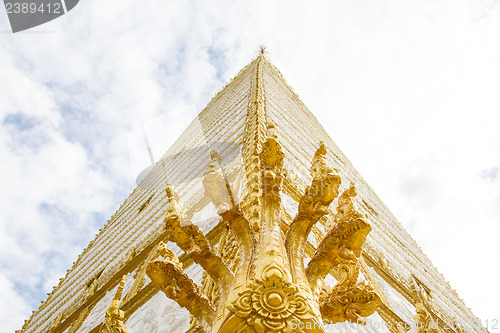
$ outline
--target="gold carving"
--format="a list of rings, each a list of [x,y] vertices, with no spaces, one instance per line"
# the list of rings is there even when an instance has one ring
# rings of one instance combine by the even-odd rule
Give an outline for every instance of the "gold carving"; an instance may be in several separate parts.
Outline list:
[[[352,183],[350,188],[344,191],[340,197],[337,209],[337,223],[328,233],[319,245],[317,250],[306,268],[306,274],[313,288],[317,285],[317,281],[324,278],[332,268],[346,261],[358,262],[357,261],[361,253],[361,248],[371,228],[364,216],[358,212],[352,198],[356,195],[355,187]]]
[[[347,321],[360,322],[359,318],[373,314],[380,304],[380,298],[367,283],[358,283],[360,250],[371,228],[363,214],[359,213],[354,201],[356,193],[354,184],[340,196],[337,211],[337,223],[322,240],[308,267],[304,268],[305,247],[310,230],[321,218],[330,214],[329,206],[337,196],[341,180],[334,169],[329,166],[326,159],[327,149],[323,142],[312,159],[311,173],[313,179],[300,200],[298,212],[285,235],[281,229],[282,221],[281,193],[283,180],[286,176],[284,164],[284,153],[278,139],[275,126],[269,123],[266,138],[260,145],[260,151],[250,153],[251,174],[256,183],[249,183],[249,193],[241,204],[236,204],[229,181],[225,174],[220,155],[215,151],[211,151],[211,163],[203,181],[206,195],[216,208],[230,232],[237,247],[237,252],[226,248],[228,261],[235,264],[229,268],[219,255],[227,244],[220,244],[219,253],[215,252],[198,227],[187,221],[181,204],[171,185],[167,185],[167,194],[170,200],[165,220],[169,240],[174,242],[197,262],[213,280],[215,288],[205,282],[203,290],[209,297],[205,296],[191,279],[186,275],[174,254],[163,243],[157,248],[162,257],[148,263],[146,271],[153,284],[181,306],[187,308],[200,325],[193,322],[189,332],[195,332],[201,327],[206,332],[230,333],[237,332],[291,332],[300,327],[307,327],[306,332],[324,332],[321,324],[324,319],[334,322]],[[343,277],[335,287],[323,292],[317,286],[331,270],[336,268],[343,272]],[[258,203],[258,213],[254,210]]]
[[[342,193],[343,194],[339,197],[337,209],[337,217],[340,222],[349,221],[359,218],[366,218],[365,214],[360,213],[356,203],[353,198],[357,196],[356,188],[354,184],[355,183],[351,183],[350,187]]]
[[[167,195],[170,200],[165,219],[166,225],[166,230],[169,235],[169,240],[175,242],[182,250],[191,255],[195,262],[199,264],[212,278],[219,286],[228,284],[233,277],[233,274],[226,265],[220,256],[215,253],[212,247],[200,229],[190,221],[186,220],[185,213],[178,196],[174,191],[171,185],[167,184]]]
[[[457,333],[465,333],[464,329],[462,327],[459,322],[455,320],[453,323],[453,327]]]
[[[259,157],[258,156],[265,138],[266,130],[265,126],[266,110],[266,95],[264,91],[264,85],[262,72],[265,60],[264,55],[260,54],[256,61],[255,68],[255,74],[252,79],[245,132],[242,149],[242,153],[247,181],[247,188],[242,207],[249,222],[255,232],[258,232],[260,228],[261,218],[260,214],[261,210],[261,173]]]
[[[412,283],[412,295],[417,314],[414,317],[417,328],[417,333],[441,333],[442,331],[439,327],[439,323],[433,319],[430,309],[432,308],[430,292],[427,287],[422,284],[417,278],[412,275],[410,279]]]
[[[154,258],[158,255],[158,250],[157,248],[153,248],[148,255],[148,256],[145,263],[140,268],[134,276],[134,281],[130,289],[124,298],[123,303],[126,303],[132,299],[139,291],[144,285],[145,283],[145,279],[147,264]]]
[[[124,275],[118,286],[117,291],[112,301],[110,306],[106,312],[104,324],[101,331],[103,333],[127,333],[128,331],[123,322],[124,320],[124,311],[120,309],[120,302],[122,295],[123,290],[126,279],[126,275]]]
[[[212,163],[210,164],[209,169],[205,175],[203,180],[203,184],[205,189],[205,195],[209,198],[216,208],[219,214],[220,214],[230,209],[232,205],[231,200],[230,194],[226,185],[224,177],[221,171],[217,169],[214,159],[212,159]]]
[[[359,264],[354,262],[343,262],[339,268],[344,273],[339,283],[334,287],[324,293],[320,298],[320,308],[323,318],[332,323],[346,321],[362,324],[366,323],[360,318],[366,317],[374,313],[381,304],[380,297],[373,290],[371,286],[363,282],[357,284],[357,279],[359,272]]]
[[[92,310],[94,306],[95,305],[91,305],[87,307],[82,311],[81,311],[76,321],[73,322],[70,328],[67,332],[68,333],[76,333],[83,323]]]
[[[415,303],[417,313],[414,318],[417,328],[417,333],[440,333],[442,332],[439,327],[437,323],[433,320],[431,315],[427,309],[420,303]]]
[[[306,188],[305,193],[300,200],[297,215],[291,224],[286,240],[286,246],[291,263],[291,267],[294,275],[301,278],[303,283],[307,282],[304,272],[305,245],[312,228],[319,220],[322,217],[328,213],[328,208],[337,195],[341,180],[333,168],[328,167],[325,157],[326,153],[326,147],[322,141],[319,148],[316,152],[312,161],[311,174],[313,178],[311,185]]]
[[[302,295],[298,287],[286,281],[285,274],[277,267],[270,266],[263,274],[263,280],[259,279],[255,279],[248,284],[246,290],[238,294],[236,301],[226,307],[236,316],[240,318],[245,318],[248,325],[253,326],[256,332],[282,332],[291,331],[293,327],[292,321],[299,322],[306,319],[313,319],[314,315],[307,304],[306,296]]]
[[[146,273],[150,278],[153,285],[161,290],[170,298],[174,300],[181,306],[187,309],[198,321],[207,332],[212,323],[215,310],[212,304],[199,290],[195,283],[184,273],[177,257],[167,248],[160,244],[162,248],[159,253],[162,253],[163,259],[159,258],[149,263],[147,267]]]
[[[261,168],[262,193],[264,197],[272,196],[274,200],[278,200],[277,196],[279,196],[281,191],[282,182],[285,176],[285,171],[283,163],[284,161],[284,154],[280,145],[277,139],[275,127],[273,124],[268,124],[268,134],[267,139],[264,143],[261,151],[259,157]]]
[[[167,196],[169,200],[169,205],[168,203],[165,219],[166,222],[175,225],[171,227],[173,228],[178,225],[182,224],[186,217],[186,212],[181,203],[179,197],[173,188],[171,184],[167,183],[165,190]]]
[[[262,48],[258,60],[250,65],[252,75],[242,150],[244,175],[235,177],[238,182],[238,194],[242,194],[242,202],[237,202],[224,171],[220,154],[211,150],[211,163],[203,181],[206,197],[196,203],[191,212],[200,210],[210,199],[224,223],[211,230],[221,234],[219,244],[210,236],[210,244],[201,231],[188,220],[180,198],[169,184],[166,189],[168,202],[165,220],[166,238],[161,234],[153,243],[166,239],[177,244],[187,255],[182,256],[185,267],[195,261],[205,269],[203,288],[199,288],[189,279],[177,257],[162,243],[152,250],[151,237],[143,245],[148,245],[149,255],[144,265],[137,265],[138,255],[143,259],[147,254],[141,246],[128,252],[124,258],[101,278],[92,278],[76,267],[83,259],[81,254],[73,267],[78,279],[85,278],[83,289],[77,280],[63,287],[60,294],[57,286],[49,296],[49,306],[41,305],[43,311],[34,313],[31,325],[22,325],[32,331],[48,331],[53,323],[54,332],[75,332],[97,302],[124,272],[135,272],[135,280],[121,304],[128,316],[157,292],[149,286],[143,289],[147,272],[153,284],[197,317],[189,332],[294,332],[294,322],[317,324],[326,319],[330,322],[355,321],[374,312],[379,303],[378,296],[368,284],[359,282],[359,259],[363,244],[371,228],[366,217],[356,208],[356,201],[372,216],[379,215],[365,200],[356,198],[356,188],[352,185],[336,200],[340,185],[337,170],[329,166],[327,146],[322,142],[311,161],[311,184],[292,172],[302,173],[302,161],[284,163],[285,155],[294,151],[282,149],[278,141],[277,128],[268,121],[276,118],[275,105],[266,110],[266,91],[270,76],[264,81],[262,73],[271,70],[262,57],[265,52]],[[410,293],[411,281],[403,280],[396,269],[399,265],[391,267],[386,259],[365,253],[375,271],[407,299],[416,305],[416,321],[422,327],[419,332],[453,331],[464,332],[458,325],[448,329],[428,327],[447,318],[439,310],[440,301],[433,304],[431,296],[421,286],[413,288],[416,294],[415,302]],[[103,323],[91,331],[125,331],[119,296],[115,298],[106,316],[107,326]],[[293,216],[281,206],[281,194],[283,181],[286,194],[299,203],[297,215]],[[154,197],[135,192],[131,199],[135,204],[139,198],[146,199],[138,209],[139,213],[147,210],[154,214],[159,205],[149,207]],[[394,323],[403,323],[402,319],[388,307],[386,300],[378,314]],[[93,240],[84,252],[94,265],[102,265],[99,251],[92,252]],[[333,288],[326,285],[324,279],[330,272],[340,281]],[[114,243],[117,236],[107,229],[102,244]],[[183,192],[197,195],[198,187],[189,183]],[[73,299],[74,292],[81,293],[79,300],[63,306],[67,296]],[[143,223],[131,215],[123,214],[119,213],[131,224]],[[304,267],[305,253],[313,259]],[[313,325],[312,331],[322,332],[320,325]],[[131,239],[126,242],[126,248],[136,243]],[[109,323],[116,320],[118,325],[114,330]],[[346,177],[358,178],[356,174],[346,173]],[[311,231],[316,240],[309,243]],[[301,141],[291,135],[291,141]],[[345,170],[352,171],[348,163]],[[151,217],[142,214],[140,219]],[[291,106],[283,103],[280,108]],[[280,102],[273,97],[272,103]],[[370,280],[373,285],[378,281]]]
[[[342,273],[342,277],[338,284],[330,290],[322,291],[320,298],[320,308],[323,318],[333,322],[341,322],[347,320],[351,322],[364,323],[360,318],[373,314],[381,303],[380,297],[376,294],[370,286],[364,283],[357,283],[359,272],[359,257],[361,253],[361,248],[371,228],[364,215],[359,212],[353,199],[357,194],[353,183],[349,188],[343,192],[338,201],[337,214],[338,223],[328,233],[318,247],[316,252],[309,263],[306,272],[309,281],[313,289],[317,288],[318,282],[324,278],[336,265]]]

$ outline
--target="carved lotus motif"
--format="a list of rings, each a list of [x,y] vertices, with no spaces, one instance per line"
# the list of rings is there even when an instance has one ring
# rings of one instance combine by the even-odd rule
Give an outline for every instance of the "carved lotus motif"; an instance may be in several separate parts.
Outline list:
[[[287,286],[280,282],[273,282],[269,281],[262,284],[255,289],[256,285],[251,288],[256,290],[252,295],[252,305],[259,315],[274,320],[286,319],[294,313],[296,308],[296,302],[295,295],[298,289],[294,286]]]

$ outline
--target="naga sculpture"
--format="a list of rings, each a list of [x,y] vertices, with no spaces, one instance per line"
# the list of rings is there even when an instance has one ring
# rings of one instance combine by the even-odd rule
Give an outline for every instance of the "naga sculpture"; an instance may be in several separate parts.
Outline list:
[[[305,190],[299,203],[297,214],[285,232],[282,228],[284,215],[281,200],[282,183],[286,176],[283,151],[273,125],[268,125],[266,138],[251,158],[252,165],[246,168],[249,194],[240,204],[236,204],[232,188],[222,169],[221,160],[216,153],[211,153],[212,161],[203,182],[206,195],[216,207],[218,213],[232,234],[238,247],[239,261],[231,268],[212,247],[198,227],[186,219],[184,210],[171,185],[167,185],[167,195],[170,201],[166,213],[165,224],[170,238],[208,273],[218,291],[217,302],[213,304],[184,272],[175,255],[160,243],[161,257],[150,262],[146,271],[153,284],[181,306],[187,308],[196,319],[206,333],[275,332],[324,332],[322,325],[326,319],[330,323],[348,321],[361,323],[360,318],[372,315],[380,304],[380,297],[364,282],[358,283],[359,261],[362,246],[371,228],[365,216],[358,211],[354,199],[357,193],[353,184],[338,199],[336,218],[337,222],[322,240],[307,266],[303,265],[308,237],[314,225],[331,212],[330,205],[338,195],[341,181],[334,168],[328,166],[326,146],[322,142],[313,159],[311,169],[312,182]],[[339,283],[332,288],[325,287],[323,279],[335,269],[341,276]],[[250,207],[244,201],[254,202],[260,208]]]

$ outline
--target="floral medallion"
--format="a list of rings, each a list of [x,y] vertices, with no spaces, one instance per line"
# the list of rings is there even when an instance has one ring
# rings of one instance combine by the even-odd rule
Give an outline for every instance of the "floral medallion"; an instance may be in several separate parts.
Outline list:
[[[292,332],[289,323],[294,318],[296,321],[314,317],[305,298],[301,293],[298,287],[282,280],[283,274],[277,267],[272,267],[264,272],[263,276],[266,280],[257,279],[250,282],[245,291],[239,293],[236,301],[226,307],[237,316],[241,318],[246,318],[247,324],[253,326],[257,332]]]

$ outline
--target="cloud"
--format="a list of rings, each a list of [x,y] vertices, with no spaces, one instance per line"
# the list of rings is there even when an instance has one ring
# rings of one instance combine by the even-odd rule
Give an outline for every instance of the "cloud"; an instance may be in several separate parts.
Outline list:
[[[494,182],[498,180],[499,175],[500,171],[499,167],[490,167],[492,168],[488,168],[481,171],[480,177],[484,180],[490,182]]]
[[[12,328],[19,327],[20,323],[22,324],[25,319],[25,315],[30,312],[30,308],[23,297],[17,292],[15,287],[10,279],[0,273],[0,296],[2,300],[10,300],[7,302],[0,302],[0,310],[2,314],[2,326]]]

